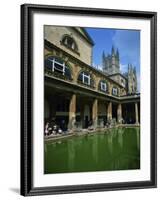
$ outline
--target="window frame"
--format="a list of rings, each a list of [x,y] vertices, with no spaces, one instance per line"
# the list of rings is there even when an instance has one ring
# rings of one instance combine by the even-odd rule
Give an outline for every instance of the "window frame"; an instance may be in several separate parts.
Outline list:
[[[78,46],[74,38],[69,35],[65,34],[67,35],[63,35],[62,40],[59,42],[67,48],[78,54],[79,54]],[[71,45],[69,45],[68,40],[71,40]],[[73,47],[74,45],[74,49]]]
[[[52,72],[54,72],[56,70],[60,72],[62,72],[63,75],[65,75],[65,68],[67,68],[64,61],[63,60],[63,64],[62,65],[59,61],[58,63],[54,57],[53,60],[49,59],[48,60],[52,62]],[[62,67],[62,70],[61,70],[57,68],[56,68],[55,64],[56,64]]]
[[[83,83],[90,86],[91,84],[91,75],[89,73],[87,76],[83,70],[82,75],[82,83]],[[88,83],[85,82],[85,78],[87,78],[88,79]]]
[[[112,95],[117,96],[118,96],[118,88],[117,87],[113,87],[112,90]],[[115,94],[115,92],[116,92],[116,93]]]
[[[100,81],[100,90],[104,92],[107,92],[107,83],[103,81]],[[105,86],[105,89],[102,88]]]
[[[52,72],[54,76],[59,77],[60,79],[59,74],[61,77],[62,78],[66,80],[70,80],[74,79],[72,77],[72,71],[70,67],[66,63],[63,59],[54,55],[50,55],[46,57],[45,60],[46,61],[50,62],[51,66],[50,67],[47,65],[45,63],[45,70],[47,67],[47,71],[49,72]],[[59,67],[59,68],[56,66],[57,64]],[[48,67],[49,67],[49,71],[48,71]],[[54,73],[55,71],[55,75]],[[70,71],[70,75],[69,73]]]

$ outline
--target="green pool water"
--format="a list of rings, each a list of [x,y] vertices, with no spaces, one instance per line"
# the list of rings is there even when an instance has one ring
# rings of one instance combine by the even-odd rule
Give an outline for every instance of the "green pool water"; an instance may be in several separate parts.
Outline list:
[[[45,143],[44,150],[44,174],[53,173],[81,172],[98,171],[118,170],[139,169],[140,167],[140,128],[136,128],[115,128],[108,131],[104,133],[98,133],[91,135],[79,136],[75,136],[71,138],[64,139],[56,142],[49,142]]]

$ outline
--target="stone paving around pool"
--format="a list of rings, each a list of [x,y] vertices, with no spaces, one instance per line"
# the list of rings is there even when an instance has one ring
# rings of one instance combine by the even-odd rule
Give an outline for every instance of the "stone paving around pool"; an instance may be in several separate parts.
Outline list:
[[[125,127],[125,128],[136,127],[140,127],[140,124],[119,124],[112,127],[105,128],[89,129],[91,128],[87,129],[84,129],[71,131],[69,132],[67,131],[60,134],[52,134],[48,136],[44,136],[44,138],[45,142],[50,141],[56,141],[62,139],[69,138],[75,136],[88,135],[86,134],[91,135],[92,135],[99,132],[101,133],[105,133],[106,132],[107,134],[110,129]]]

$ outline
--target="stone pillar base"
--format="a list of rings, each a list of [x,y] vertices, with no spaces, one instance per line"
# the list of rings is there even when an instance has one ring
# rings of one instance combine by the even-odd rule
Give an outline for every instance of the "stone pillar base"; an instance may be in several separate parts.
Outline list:
[[[70,130],[73,129],[71,130],[75,129],[75,125],[76,121],[75,117],[72,117],[69,121],[68,125],[68,129]]]
[[[96,118],[93,122],[93,128],[96,129],[98,124],[98,120]]]

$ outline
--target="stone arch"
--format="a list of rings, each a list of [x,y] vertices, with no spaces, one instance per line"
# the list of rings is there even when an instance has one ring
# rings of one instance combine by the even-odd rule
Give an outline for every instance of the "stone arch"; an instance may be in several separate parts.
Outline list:
[[[72,80],[73,78],[73,69],[69,62],[62,58],[63,57],[56,56],[52,54],[47,54],[45,57],[44,63],[45,67],[45,69],[47,69],[51,71],[52,71],[52,60],[54,59],[59,63],[61,64],[59,65],[63,65],[64,62],[65,65],[65,71],[66,77],[67,75],[69,79]]]
[[[96,86],[96,81],[93,74],[92,74],[90,70],[84,68],[80,70],[77,75],[77,82],[80,83],[79,77],[81,73],[85,72],[86,73],[90,75],[91,79],[91,84],[88,86],[95,88]],[[85,83],[85,85],[86,85],[86,84]]]

